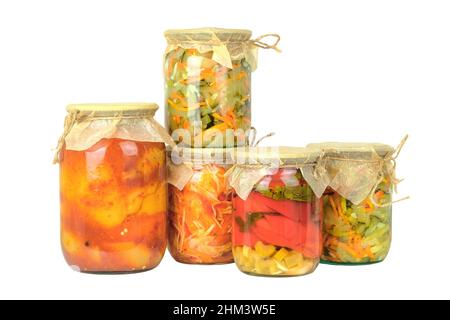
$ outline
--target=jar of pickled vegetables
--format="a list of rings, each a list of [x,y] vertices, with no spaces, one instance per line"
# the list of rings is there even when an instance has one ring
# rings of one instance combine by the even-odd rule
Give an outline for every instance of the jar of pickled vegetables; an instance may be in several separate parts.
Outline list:
[[[238,164],[229,172],[229,180],[236,193],[233,199],[234,214],[233,219],[233,254],[237,267],[245,273],[253,275],[272,276],[296,276],[308,274],[315,270],[319,262],[322,248],[321,237],[321,204],[306,180],[315,164],[318,154],[302,148],[281,148],[267,152],[260,148],[251,148],[244,151],[237,151]]]
[[[156,267],[162,259],[166,246],[167,201],[166,156],[165,142],[170,141],[170,137],[165,131],[153,118],[157,106],[153,104],[85,104],[81,105],[69,105],[64,134],[60,140],[56,160],[60,165],[61,233],[61,243],[64,256],[68,264],[78,271],[92,273],[123,273],[144,271]]]
[[[272,48],[277,50],[276,46],[279,40],[278,35],[268,35],[278,39],[274,46],[262,42],[262,37],[255,40],[250,39],[252,33],[248,30],[205,28],[202,29],[169,30],[164,33],[168,43],[164,63],[166,115],[166,126],[176,142],[188,147],[224,147],[245,146],[248,139],[248,131],[251,127],[251,72],[256,69],[257,53],[257,48]]]
[[[169,171],[169,250],[174,259],[179,262],[191,264],[221,264],[233,262],[231,242],[232,216],[231,190],[225,177],[226,170],[230,168],[232,160],[230,154],[234,149],[189,149],[174,149],[170,154]]]
[[[322,166],[325,170],[329,182],[323,196],[324,212],[323,233],[324,241],[323,253],[321,259],[322,263],[337,264],[369,264],[383,261],[386,257],[390,248],[392,232],[391,222],[392,212],[392,195],[395,178],[395,165],[393,161],[394,149],[388,145],[378,144],[331,143],[310,144],[309,147],[320,148],[323,152]]]

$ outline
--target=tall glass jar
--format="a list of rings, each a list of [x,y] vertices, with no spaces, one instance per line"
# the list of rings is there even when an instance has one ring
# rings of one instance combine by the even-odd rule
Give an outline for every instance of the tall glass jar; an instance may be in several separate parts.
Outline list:
[[[324,244],[321,262],[331,264],[342,264],[351,265],[376,263],[385,260],[390,248],[392,235],[392,201],[394,169],[389,156],[395,151],[392,147],[380,144],[325,143],[309,145],[323,150],[325,167],[329,177],[330,184],[323,195],[324,211],[324,217],[323,230]]]
[[[313,166],[317,155],[310,154],[302,148],[281,148],[274,152],[266,153],[256,148],[243,154],[247,159],[258,158],[256,162],[252,161],[246,164],[238,164],[231,174],[231,183],[237,193],[233,198],[234,215],[233,222],[233,253],[237,267],[245,273],[253,275],[272,276],[296,276],[308,274],[314,271],[319,263],[322,246],[321,237],[321,203],[309,186],[303,174],[303,166]],[[274,159],[279,161],[267,164],[267,159]]]
[[[231,242],[232,216],[231,190],[225,177],[225,173],[231,166],[230,161],[227,157],[230,150],[226,149],[181,149],[178,153],[172,152],[169,168],[169,250],[174,259],[179,262],[191,264],[221,264],[233,262]]]
[[[56,160],[60,162],[61,232],[61,241],[63,253],[68,264],[78,271],[93,273],[113,273],[136,272],[152,269],[160,263],[166,247],[167,193],[166,164],[166,148],[162,137],[157,133],[163,130],[152,118],[158,106],[151,104],[97,104],[95,105],[68,105],[65,132],[60,141],[61,149]]]
[[[255,66],[257,47],[250,41],[251,31],[247,30],[204,28],[206,29],[169,30],[165,32],[168,43],[164,61],[166,126],[176,142],[181,142],[190,147],[232,147],[245,144],[248,135],[247,131],[251,128],[251,73]]]

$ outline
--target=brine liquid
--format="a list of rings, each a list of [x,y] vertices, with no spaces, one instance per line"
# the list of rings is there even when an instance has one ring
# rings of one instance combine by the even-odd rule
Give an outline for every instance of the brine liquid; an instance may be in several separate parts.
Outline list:
[[[67,263],[75,269],[84,272],[134,272],[148,270],[157,266],[162,259],[166,246],[167,187],[165,169],[165,146],[161,143],[140,142],[117,139],[103,139],[87,150],[83,151],[62,150],[60,161],[61,235],[62,250]]]

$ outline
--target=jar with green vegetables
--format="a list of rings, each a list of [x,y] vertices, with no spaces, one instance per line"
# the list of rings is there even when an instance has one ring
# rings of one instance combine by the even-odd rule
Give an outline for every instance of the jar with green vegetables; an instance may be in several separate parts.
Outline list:
[[[395,151],[391,146],[380,144],[330,143],[322,143],[320,144],[310,144],[308,147],[322,149],[323,155],[320,165],[324,170],[328,184],[322,198],[324,209],[323,234],[323,250],[320,262],[332,264],[370,264],[384,261],[390,249],[392,234],[392,195],[394,186],[397,181],[395,177]]]
[[[168,45],[165,55],[164,63],[165,85],[166,126],[175,141],[183,146],[200,148],[209,147],[232,147],[246,145],[248,138],[248,131],[251,127],[251,73],[256,69],[257,51],[259,47],[277,49],[276,44],[272,46],[261,42],[261,39],[251,40],[252,32],[248,30],[203,28],[204,29],[169,30],[165,32]]]

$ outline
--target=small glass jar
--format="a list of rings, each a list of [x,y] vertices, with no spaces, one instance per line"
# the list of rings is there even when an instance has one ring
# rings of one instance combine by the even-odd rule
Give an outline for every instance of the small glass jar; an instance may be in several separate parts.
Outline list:
[[[392,233],[392,197],[393,189],[392,176],[393,168],[389,160],[384,159],[395,151],[391,146],[379,144],[326,143],[309,145],[323,150],[327,171],[332,182],[323,195],[324,212],[323,233],[323,251],[321,259],[322,263],[347,265],[370,264],[384,261],[390,249]]]
[[[182,149],[176,155],[172,151],[173,161],[169,167],[169,251],[176,261],[189,264],[223,264],[233,262],[231,238],[232,214],[231,189],[224,174],[232,166],[227,159],[228,149]]]
[[[65,259],[72,268],[78,271],[92,273],[124,273],[150,270],[159,264],[166,248],[167,199],[166,150],[163,140],[154,133],[161,129],[152,118],[158,106],[151,104],[97,104],[95,105],[69,105],[67,109],[69,113],[66,122],[66,131],[61,141],[62,147],[59,154],[60,173],[61,221],[61,243]]]
[[[177,143],[182,142],[185,146],[193,148],[212,147],[228,147],[243,146],[246,142],[251,124],[251,76],[252,68],[250,58],[254,59],[256,47],[249,41],[252,33],[248,30],[224,29],[191,29],[187,30],[169,30],[165,32],[168,43],[164,64],[165,84],[165,93],[166,127]]]
[[[302,167],[313,165],[317,155],[312,156],[303,148],[282,148],[269,156],[282,161],[266,165],[257,164],[237,165],[236,171],[231,174],[231,182],[237,194],[233,198],[234,215],[233,224],[233,254],[237,267],[243,272],[251,275],[270,276],[296,276],[309,274],[315,270],[319,262],[322,248],[321,237],[321,201],[315,195],[302,174]],[[268,156],[255,149],[243,156],[250,158],[255,156],[266,161]]]

